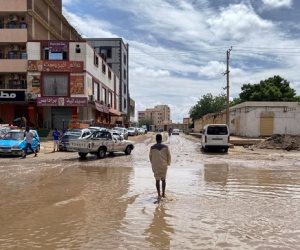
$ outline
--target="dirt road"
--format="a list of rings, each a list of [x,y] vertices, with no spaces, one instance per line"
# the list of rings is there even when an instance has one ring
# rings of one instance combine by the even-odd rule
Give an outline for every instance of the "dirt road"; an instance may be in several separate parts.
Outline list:
[[[52,142],[43,142],[41,151],[37,157],[29,156],[25,159],[4,157],[0,158],[0,249],[165,249],[300,249],[300,171],[299,152],[291,152],[268,150],[250,150],[238,147],[229,150],[228,154],[213,153],[201,154],[198,139],[184,135],[168,137],[164,134],[164,141],[170,148],[172,156],[172,164],[168,172],[167,185],[167,198],[156,205],[156,193],[154,180],[148,158],[149,147],[154,143],[155,134],[149,133],[147,135],[129,138],[135,140],[135,148],[131,155],[118,154],[99,160],[94,156],[88,156],[87,160],[79,160],[77,153],[59,152],[52,153]]]

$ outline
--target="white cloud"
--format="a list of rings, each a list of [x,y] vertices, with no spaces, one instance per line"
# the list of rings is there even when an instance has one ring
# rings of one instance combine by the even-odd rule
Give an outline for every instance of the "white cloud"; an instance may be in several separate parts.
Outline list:
[[[277,8],[288,7],[288,8],[292,7],[293,1],[294,0],[262,0],[263,2],[266,6],[266,7],[271,8]]]

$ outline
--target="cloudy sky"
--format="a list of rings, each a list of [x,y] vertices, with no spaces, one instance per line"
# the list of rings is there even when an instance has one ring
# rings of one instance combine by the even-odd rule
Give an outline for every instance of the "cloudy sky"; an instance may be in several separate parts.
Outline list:
[[[176,122],[187,116],[190,108],[205,94],[210,93],[217,95],[225,92],[226,78],[222,73],[226,70],[226,51],[232,47],[230,59],[230,98],[237,97],[241,90],[241,86],[246,83],[255,83],[278,74],[288,80],[300,96],[300,1],[296,0],[107,0],[103,1],[95,0],[82,1],[78,0],[63,0],[63,11],[65,16],[83,37],[122,37],[129,46],[129,65],[130,95],[136,102],[136,111],[152,107],[158,104],[168,104],[171,109],[171,119]]]

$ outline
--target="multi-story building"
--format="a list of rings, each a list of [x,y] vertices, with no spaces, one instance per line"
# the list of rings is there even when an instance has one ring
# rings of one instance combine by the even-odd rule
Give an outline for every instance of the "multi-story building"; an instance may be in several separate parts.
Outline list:
[[[172,123],[172,121],[170,119],[170,108],[166,105],[158,105],[153,108],[146,109],[145,111],[138,111],[138,121],[142,126],[142,123],[146,121],[151,123],[152,126],[153,124],[155,129],[161,128],[165,129],[168,124]]]
[[[77,32],[67,21],[61,13],[61,0],[41,0],[37,1],[31,0],[0,0],[0,116],[2,120],[9,123],[15,118],[24,115],[27,117],[32,113],[30,102],[27,98],[28,90],[27,78],[28,50],[28,42],[35,40],[66,40],[81,41],[81,37]],[[37,50],[32,50],[32,55],[38,57],[41,51]]]
[[[101,55],[113,71],[115,72],[119,79],[119,91],[120,95],[119,104],[119,109],[123,116],[123,123],[128,125],[130,118],[130,110],[129,105],[130,107],[129,90],[129,69],[128,58],[129,54],[128,49],[129,51],[129,45],[124,43],[124,41],[120,38],[89,38],[85,40],[87,40],[97,53]]]
[[[118,79],[102,58],[85,42],[76,42],[45,40],[47,41],[27,42],[28,52],[28,99],[30,110],[28,117],[30,122],[43,127],[52,128],[65,128],[71,121],[76,122],[95,123],[107,126],[115,124],[114,117],[121,115],[117,110],[117,103],[119,98],[118,87]],[[40,51],[40,53],[35,52]]]
[[[117,105],[120,99],[119,88],[119,79],[102,57],[86,42],[80,36],[61,14],[61,0],[0,0],[0,117],[4,122],[9,123],[16,117],[26,116],[29,124],[34,126],[52,128],[63,128],[67,126],[70,120],[86,120],[105,125],[114,125],[121,114]]]

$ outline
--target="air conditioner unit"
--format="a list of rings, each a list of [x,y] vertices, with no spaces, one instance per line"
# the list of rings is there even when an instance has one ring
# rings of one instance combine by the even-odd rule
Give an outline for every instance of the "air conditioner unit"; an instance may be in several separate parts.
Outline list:
[[[95,100],[95,99],[94,95],[89,95],[88,98],[89,102],[94,102]]]
[[[26,94],[27,100],[36,100],[37,98],[37,94],[33,93],[28,93]]]
[[[19,19],[17,15],[9,15],[8,20],[11,21],[18,21],[18,19]]]

